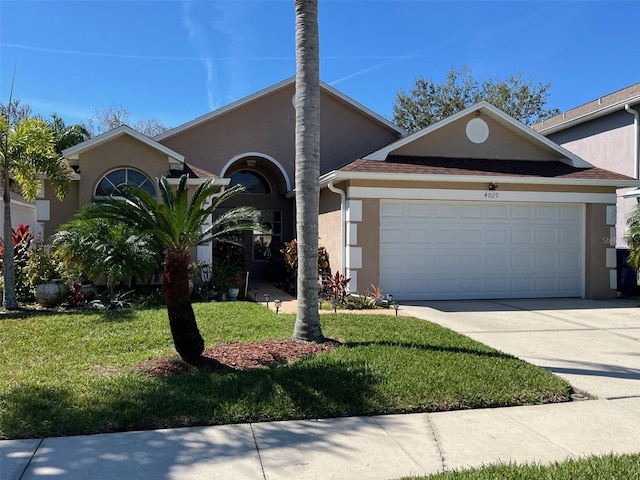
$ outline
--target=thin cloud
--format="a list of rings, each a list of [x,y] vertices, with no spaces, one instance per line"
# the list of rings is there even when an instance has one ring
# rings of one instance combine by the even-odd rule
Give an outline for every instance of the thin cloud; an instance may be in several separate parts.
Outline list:
[[[207,50],[206,46],[207,40],[206,35],[203,29],[192,17],[191,11],[192,5],[192,1],[184,1],[182,4],[182,22],[187,32],[188,39],[194,47],[202,56],[198,57],[203,64],[206,75],[206,89],[208,106],[210,110],[214,110],[219,106],[217,100],[218,96],[216,91],[215,82],[216,73],[213,56],[205,54]]]
[[[389,66],[406,60],[432,57],[432,55],[427,54],[427,52],[439,49],[453,43],[453,40],[447,40],[431,47],[415,50],[405,54],[389,57],[389,60],[371,66],[342,77],[329,83],[333,86],[353,78],[378,70],[385,68]]]
[[[87,51],[63,49],[55,49],[36,46],[17,44],[0,42],[0,48],[11,48],[52,54],[94,57],[102,57],[126,59],[158,61],[179,61],[192,62],[205,61],[209,56],[168,56],[131,54]],[[323,55],[321,60],[337,60],[396,60],[407,55]],[[296,56],[266,56],[230,56],[216,57],[216,61],[294,61]],[[430,56],[413,55],[412,58],[427,58]]]
[[[54,54],[83,56],[94,57],[104,57],[124,59],[159,61],[185,61],[189,62],[204,61],[210,57],[206,56],[187,57],[179,56],[167,56],[145,55],[115,53],[86,51],[62,49],[55,49],[33,46],[0,42],[0,47],[5,48],[12,48],[38,52]],[[230,56],[228,57],[217,57],[215,61],[236,61],[240,60],[253,61],[290,61],[296,57],[272,56],[254,56],[240,57]]]

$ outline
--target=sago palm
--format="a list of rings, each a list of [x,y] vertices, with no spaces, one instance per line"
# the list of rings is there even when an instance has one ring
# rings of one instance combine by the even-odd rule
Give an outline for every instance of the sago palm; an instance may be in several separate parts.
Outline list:
[[[107,218],[120,221],[136,229],[141,233],[150,234],[161,247],[164,253],[163,262],[163,294],[175,348],[182,359],[190,363],[199,363],[204,347],[204,341],[199,331],[191,302],[188,281],[191,249],[215,239],[234,243],[234,234],[240,231],[258,228],[255,223],[256,213],[253,207],[237,207],[227,211],[205,228],[204,224],[223,202],[243,191],[243,186],[232,187],[215,197],[219,187],[214,185],[212,180],[207,180],[196,188],[192,196],[188,195],[187,176],[182,176],[174,192],[165,176],[157,180],[162,202],[140,188],[129,186],[119,186],[119,197],[96,198],[93,205],[84,213],[88,218]]]

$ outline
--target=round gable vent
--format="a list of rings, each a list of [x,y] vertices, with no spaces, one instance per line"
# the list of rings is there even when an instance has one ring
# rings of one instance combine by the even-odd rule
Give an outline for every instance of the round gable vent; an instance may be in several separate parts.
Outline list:
[[[484,143],[488,139],[489,133],[489,128],[486,122],[479,118],[473,118],[467,123],[466,128],[466,134],[468,139],[472,142],[478,144]]]

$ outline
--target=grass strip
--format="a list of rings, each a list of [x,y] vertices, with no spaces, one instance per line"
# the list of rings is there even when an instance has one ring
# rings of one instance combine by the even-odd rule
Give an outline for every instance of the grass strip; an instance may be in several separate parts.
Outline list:
[[[601,456],[591,456],[579,459],[572,459],[547,465],[539,464],[528,464],[524,465],[508,464],[490,465],[475,469],[446,472],[426,477],[408,477],[403,480],[493,480],[497,479],[506,480],[594,480],[598,479],[617,480],[640,480],[640,454],[615,455],[610,454]]]

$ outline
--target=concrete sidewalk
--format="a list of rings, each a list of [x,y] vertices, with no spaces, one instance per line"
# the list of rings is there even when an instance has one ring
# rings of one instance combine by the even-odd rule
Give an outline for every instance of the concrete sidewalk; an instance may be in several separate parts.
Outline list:
[[[593,454],[640,452],[640,399],[597,400],[547,405],[435,413],[245,424],[40,439],[0,441],[0,478],[7,480],[50,478],[106,480],[144,479],[298,479],[397,479],[407,475],[425,475],[452,469],[462,469],[497,462],[549,462]]]
[[[397,479],[409,475],[423,475],[454,469],[462,469],[498,462],[549,462],[594,454],[640,452],[640,312],[637,301],[595,301],[571,299],[468,302],[430,302],[402,307],[402,311],[449,327],[486,344],[546,368],[566,378],[575,387],[600,399],[548,405],[431,413],[246,424],[26,440],[0,440],[0,480],[20,480],[53,477],[68,479],[289,479]],[[270,303],[281,296],[287,309],[296,303],[274,290]]]

